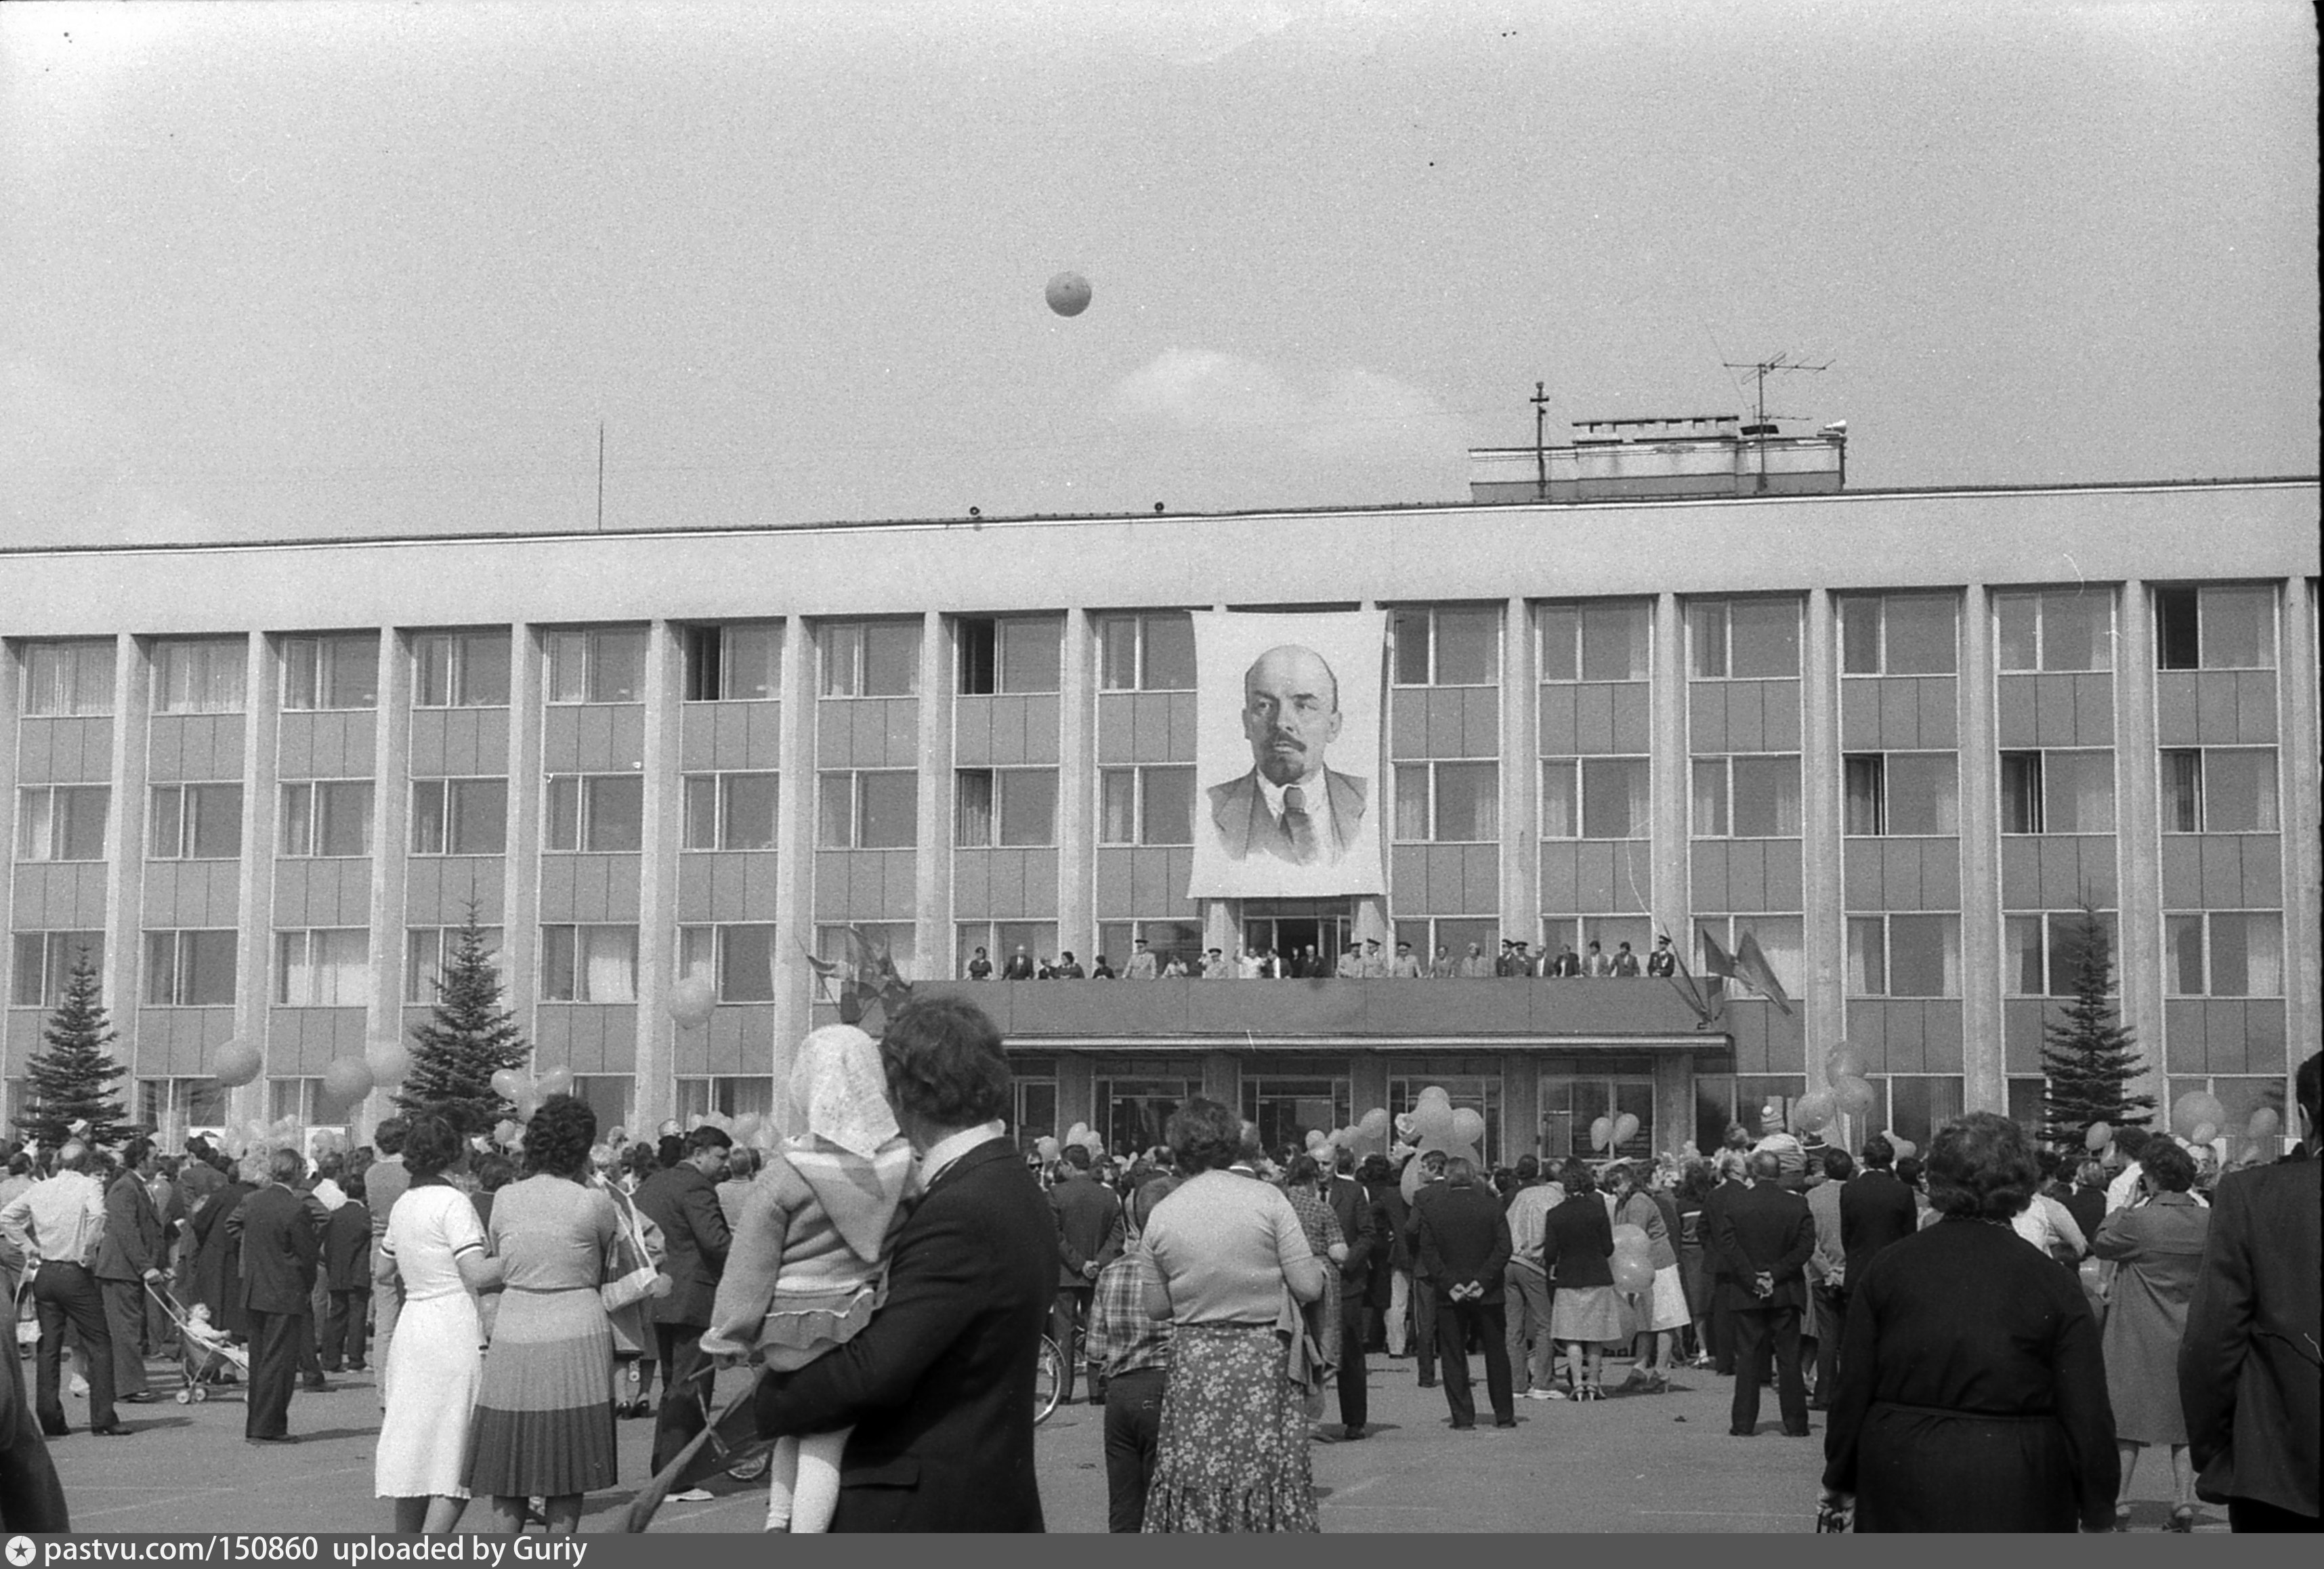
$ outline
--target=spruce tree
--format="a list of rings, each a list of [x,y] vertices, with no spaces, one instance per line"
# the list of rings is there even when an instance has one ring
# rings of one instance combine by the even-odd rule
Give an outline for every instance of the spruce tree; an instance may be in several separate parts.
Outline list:
[[[393,1098],[398,1109],[407,1113],[427,1112],[446,1116],[464,1133],[479,1133],[514,1115],[517,1108],[491,1087],[492,1075],[502,1069],[524,1067],[531,1054],[510,1011],[503,1006],[503,986],[471,904],[448,967],[433,980],[437,996],[429,1021],[412,1027],[411,1065]]]
[[[2083,1149],[2089,1127],[2101,1121],[2115,1128],[2146,1125],[2154,1103],[2153,1096],[2130,1093],[2130,1084],[2143,1070],[2143,1059],[2130,1031],[2119,1025],[2113,1001],[2114,969],[2107,932],[2093,909],[2085,904],[2081,919],[2067,941],[2075,992],[2061,1016],[2046,1024],[2042,1058],[2045,1079],[2042,1140],[2061,1150]]]
[[[67,979],[63,997],[42,1029],[47,1049],[30,1057],[27,1064],[29,1109],[16,1120],[24,1138],[54,1147],[65,1142],[75,1121],[89,1124],[84,1138],[103,1144],[143,1129],[128,1121],[114,1085],[127,1071],[106,1049],[118,1038],[100,998],[100,975],[85,950],[77,956]]]

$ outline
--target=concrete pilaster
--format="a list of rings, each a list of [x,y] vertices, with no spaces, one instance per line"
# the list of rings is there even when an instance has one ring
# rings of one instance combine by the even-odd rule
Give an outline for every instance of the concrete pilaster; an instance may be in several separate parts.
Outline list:
[[[366,1044],[398,1041],[401,1037],[406,954],[412,668],[406,640],[390,626],[379,633],[377,708],[374,716],[374,794],[369,906],[371,992],[365,1021]],[[389,1114],[392,1088],[378,1088],[353,1110],[358,1140],[366,1141],[378,1121]]]
[[[675,1114],[674,1036],[678,1026],[668,1007],[676,964],[678,889],[684,796],[678,772],[682,752],[679,732],[683,688],[683,635],[670,622],[657,619],[649,623],[642,715],[644,727],[639,964],[635,1035],[635,1107],[632,1118],[639,1127],[656,1126]]]
[[[1846,930],[1844,900],[1840,742],[1838,706],[1837,632],[1831,592],[1820,586],[1809,591],[1803,669],[1803,940],[1807,982],[1805,1002],[1806,1072],[1811,1089],[1821,1084],[1823,1058],[1841,1043],[1846,1029],[1844,993]]]
[[[1540,938],[1539,802],[1540,793],[1538,647],[1529,602],[1519,595],[1506,601],[1500,695],[1502,844],[1499,863],[1499,931],[1507,936],[1525,935],[1530,943]]]
[[[951,896],[954,741],[954,660],[947,621],[939,611],[923,613],[918,707],[919,771],[918,780],[918,841],[916,848],[914,918],[917,966],[909,980],[952,974]]]
[[[812,903],[816,780],[815,651],[810,625],[804,616],[792,615],[784,622],[780,694],[775,920],[778,928],[773,1034],[774,1107],[787,1134],[798,1131],[788,1127],[788,1098],[779,1088],[787,1084],[797,1046],[808,1030],[815,977],[806,960],[814,935]]]
[[[1058,877],[1057,905],[1060,947],[1094,955],[1098,950],[1094,903],[1096,758],[1094,646],[1091,621],[1086,611],[1074,607],[1065,612],[1062,638],[1058,750],[1060,762],[1056,833]],[[1126,962],[1126,955],[1111,955],[1116,963]],[[949,966],[937,974],[951,974]]]
[[[2279,749],[2284,932],[2288,961],[2284,968],[2287,1020],[2286,1132],[2297,1136],[2296,1099],[2290,1080],[2298,1065],[2324,1048],[2324,983],[2319,983],[2319,909],[2324,909],[2324,875],[2319,875],[2319,818],[2324,818],[2319,782],[2319,652],[2313,583],[2296,577],[2282,583],[2278,664]]]
[[[2119,906],[2116,964],[2120,1019],[2139,1048],[2144,1072],[2128,1086],[2133,1093],[2152,1094],[2167,1115],[2164,1014],[2162,994],[2162,895],[2160,882],[2160,774],[2155,710],[2155,652],[2151,592],[2146,582],[2134,579],[2122,584],[2117,607],[2116,650],[2116,749]]]
[[[1960,841],[1960,981],[1963,1006],[1964,1109],[2007,1113],[2002,993],[1998,826],[1997,694],[1989,596],[1983,584],[1967,585],[1961,612],[1961,668],[1958,688]]]
[[[169,1078],[168,1063],[140,1065],[137,1025],[143,992],[143,947],[142,931],[143,891],[147,847],[147,771],[152,682],[151,665],[138,639],[125,632],[115,640],[114,693],[114,741],[110,769],[111,812],[106,832],[106,945],[101,984],[104,1002],[122,1038],[119,1048],[136,1074],[157,1078]],[[7,749],[13,757],[14,731]]]
[[[1676,594],[1658,595],[1653,622],[1650,696],[1651,719],[1652,855],[1649,894],[1655,931],[1670,933],[1683,955],[1692,946],[1685,937],[1692,929],[1688,824],[1691,766],[1687,730],[1687,693],[1682,615]]]
[[[267,1028],[272,1001],[272,900],[280,811],[279,752],[280,682],[268,634],[256,631],[247,634],[244,688],[243,839],[240,863],[235,1025],[235,1039],[260,1048],[266,1069],[254,1083],[231,1092],[231,1121],[271,1120],[270,1086],[277,1070],[269,1048]],[[284,1064],[283,1071],[295,1075],[295,1065]]]
[[[542,644],[531,625],[519,623],[507,629],[512,641],[509,694],[508,817],[503,908],[503,966],[510,1010],[527,1041],[538,1039],[540,983],[540,891],[542,817],[545,803],[544,743],[544,662]],[[641,1131],[656,1125],[638,1121],[633,1112],[632,1128]]]

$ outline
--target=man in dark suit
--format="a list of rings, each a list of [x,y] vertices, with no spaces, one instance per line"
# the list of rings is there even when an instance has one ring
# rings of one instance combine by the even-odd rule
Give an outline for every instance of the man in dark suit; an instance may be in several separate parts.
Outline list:
[[[123,1165],[105,1190],[106,1223],[94,1269],[103,1300],[111,1339],[115,1398],[125,1403],[149,1403],[154,1397],[149,1387],[143,1349],[146,1283],[161,1281],[166,1242],[163,1226],[148,1186],[153,1169],[153,1146],[148,1139],[135,1138],[123,1149]]]
[[[1232,862],[1262,855],[1299,865],[1333,865],[1360,841],[1367,801],[1366,780],[1327,769],[1324,752],[1342,730],[1335,675],[1318,653],[1298,645],[1281,645],[1262,654],[1245,673],[1242,725],[1254,756],[1250,772],[1207,789],[1212,818],[1223,854]]]
[[[1504,1277],[1512,1244],[1497,1196],[1477,1179],[1473,1164],[1463,1158],[1448,1161],[1445,1177],[1425,1204],[1416,1204],[1418,1250],[1434,1294],[1437,1349],[1453,1429],[1473,1429],[1476,1417],[1466,1351],[1472,1334],[1482,1335],[1489,1395],[1498,1428],[1516,1426],[1511,1372],[1506,1341]]]
[[[1119,1254],[1121,1241],[1116,1232],[1121,1209],[1117,1196],[1091,1175],[1092,1158],[1086,1148],[1070,1144],[1062,1152],[1065,1177],[1051,1187],[1048,1196],[1056,1225],[1058,1242],[1057,1289],[1053,1306],[1051,1337],[1058,1346],[1064,1365],[1063,1400],[1072,1399],[1079,1325],[1086,1324],[1097,1277]],[[1094,1361],[1091,1362],[1087,1387],[1090,1404],[1104,1404]]]
[[[1802,1315],[1807,1304],[1805,1266],[1815,1247],[1813,1219],[1806,1200],[1780,1187],[1781,1162],[1773,1152],[1762,1150],[1749,1156],[1750,1186],[1731,1197],[1716,1214],[1713,1241],[1726,1268],[1717,1289],[1727,1295],[1736,1339],[1736,1370],[1729,1433],[1748,1437],[1755,1433],[1766,1356],[1773,1348],[1784,1432],[1790,1436],[1807,1436],[1810,1427],[1800,1344]]]
[[[1352,1156],[1344,1150],[1336,1155],[1336,1168],[1325,1192],[1346,1241],[1347,1255],[1341,1266],[1341,1355],[1336,1375],[1337,1400],[1345,1438],[1357,1441],[1368,1436],[1368,1373],[1364,1354],[1366,1308],[1378,1236],[1371,1197],[1351,1174]]]
[[[2234,1532],[2314,1531],[2319,1529],[2319,1280],[2324,1278],[2319,1236],[2324,1233],[2324,1160],[2319,1160],[2319,1056],[2311,1055],[2295,1072],[2295,1098],[2303,1132],[2300,1150],[2273,1165],[2227,1175],[2215,1189],[2205,1250],[2180,1352],[2178,1378],[2200,1497],[2226,1503]]]
[[[899,1123],[919,1154],[923,1196],[890,1248],[887,1300],[869,1325],[852,1340],[794,1373],[764,1379],[755,1404],[760,1430],[769,1436],[849,1429],[834,1531],[1040,1531],[1045,1527],[1034,1460],[1034,1378],[1056,1278],[1056,1232],[1046,1200],[1005,1135],[1012,1086],[999,1033],[980,1009],[954,997],[908,1002],[890,1022],[881,1044]]]
[[[254,1444],[295,1443],[287,1432],[287,1412],[298,1374],[301,1348],[311,1342],[311,1302],[320,1251],[313,1217],[296,1185],[306,1167],[297,1151],[285,1149],[273,1151],[267,1165],[268,1183],[244,1200],[224,1221],[230,1245],[239,1245],[241,1302],[250,1327],[251,1360],[245,1424],[245,1441]]]
[[[1413,1348],[1417,1365],[1416,1388],[1437,1388],[1437,1299],[1427,1269],[1426,1259],[1419,1248],[1419,1212],[1442,1191],[1448,1157],[1443,1150],[1430,1150],[1417,1157],[1421,1176],[1407,1206],[1403,1230],[1413,1267],[1411,1306],[1414,1323]]]
[[[662,1389],[650,1463],[656,1472],[702,1428],[704,1421],[694,1375],[701,1361],[699,1342],[712,1321],[714,1301],[731,1244],[730,1229],[716,1195],[716,1184],[724,1177],[732,1140],[723,1130],[706,1124],[687,1136],[684,1158],[650,1177],[635,1194],[635,1206],[660,1228],[666,1248],[663,1269],[673,1283],[669,1292],[652,1305]]]
[[[1895,1148],[1886,1137],[1876,1133],[1863,1146],[1864,1172],[1849,1179],[1840,1189],[1840,1210],[1845,1278],[1860,1281],[1865,1268],[1879,1251],[1914,1233],[1918,1227],[1918,1207],[1911,1190],[1894,1175]]]

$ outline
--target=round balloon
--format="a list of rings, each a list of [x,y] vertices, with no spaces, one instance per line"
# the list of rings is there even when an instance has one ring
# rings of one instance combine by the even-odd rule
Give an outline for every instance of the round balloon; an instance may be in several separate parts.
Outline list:
[[[1618,1255],[1625,1251],[1634,1251],[1643,1255],[1648,1253],[1650,1245],[1648,1236],[1643,1229],[1634,1224],[1627,1223],[1612,1227],[1612,1240],[1615,1251]]]
[[[504,1147],[513,1146],[521,1137],[521,1130],[514,1121],[504,1119],[497,1123],[493,1131],[493,1138],[495,1142]]]
[[[1829,1125],[1835,1109],[1834,1096],[1827,1089],[1812,1092],[1792,1103],[1790,1112],[1792,1127],[1796,1131],[1803,1132],[1815,1132]]]
[[[2190,1142],[2195,1146],[2209,1145],[2217,1136],[2217,1130],[2213,1124],[2208,1121],[2196,1125],[2190,1136]]]
[[[1055,313],[1065,318],[1077,317],[1088,307],[1092,299],[1092,289],[1086,279],[1077,272],[1065,270],[1050,279],[1044,292],[1047,303]]]
[[[349,1102],[356,1101],[369,1094],[374,1083],[373,1072],[363,1057],[341,1057],[328,1063],[322,1076],[325,1093],[333,1099]]]
[[[671,988],[668,1006],[672,1018],[682,1027],[690,1029],[700,1026],[711,1017],[715,1008],[715,986],[711,975],[698,972],[681,978]]]
[[[489,1082],[491,1089],[503,1099],[514,1102],[521,1098],[527,1087],[527,1078],[519,1069],[509,1067],[497,1070],[491,1075]]]
[[[391,1088],[402,1080],[410,1067],[410,1055],[408,1048],[399,1039],[383,1039],[372,1042],[366,1049],[365,1060],[371,1070],[374,1084]]]
[[[1614,1141],[1617,1145],[1627,1144],[1637,1136],[1640,1126],[1639,1120],[1634,1113],[1620,1113],[1614,1121]]]
[[[2280,1114],[2273,1108],[2264,1106],[2254,1112],[2248,1124],[2247,1136],[2255,1140],[2266,1140],[2275,1136],[2281,1125]]]
[[[1849,1075],[1840,1079],[1832,1085],[1836,1103],[1841,1111],[1851,1116],[1862,1116],[1870,1112],[1877,1100],[1877,1092],[1871,1084],[1861,1076]]]
[[[1449,1102],[1424,1100],[1417,1106],[1413,1115],[1416,1134],[1424,1147],[1433,1143],[1441,1144],[1453,1141],[1457,1115]]]
[[[1044,1136],[1037,1140],[1036,1152],[1044,1161],[1053,1161],[1058,1158],[1061,1147],[1058,1139],[1049,1136]]]
[[[1304,1148],[1311,1153],[1320,1149],[1328,1141],[1326,1134],[1319,1130],[1311,1130],[1306,1133]]]
[[[1860,1053],[1844,1044],[1830,1053],[1826,1059],[1827,1084],[1837,1089],[1842,1080],[1848,1078],[1859,1078],[1864,1075],[1867,1064]]]
[[[1594,1149],[1605,1149],[1612,1143],[1613,1123],[1610,1117],[1600,1115],[1593,1120],[1590,1131],[1591,1146]]]
[[[1397,1113],[1393,1120],[1394,1130],[1399,1139],[1409,1140],[1416,1135],[1417,1127],[1413,1112]]]
[[[1069,1127],[1065,1137],[1065,1141],[1069,1144],[1079,1144],[1091,1130],[1085,1121],[1077,1121]]]
[[[1655,1272],[1649,1257],[1643,1253],[1618,1251],[1611,1258],[1610,1265],[1615,1285],[1619,1291],[1631,1294],[1642,1294],[1652,1288]]]
[[[222,1048],[215,1059],[213,1072],[217,1083],[226,1087],[239,1087],[254,1082],[263,1070],[263,1056],[254,1048],[235,1040]]]
[[[1443,1085],[1430,1085],[1423,1088],[1416,1099],[1416,1104],[1424,1104],[1434,1102],[1450,1104],[1449,1092]]]
[[[1364,1114],[1358,1125],[1359,1131],[1366,1138],[1378,1139],[1386,1135],[1390,1126],[1389,1113],[1383,1108],[1374,1108]]]
[[[1465,1145],[1474,1145],[1482,1140],[1486,1131],[1485,1118],[1472,1108],[1459,1108],[1452,1112],[1451,1136],[1453,1142]]]
[[[1900,1159],[1912,1158],[1917,1154],[1917,1147],[1912,1140],[1891,1132],[1888,1136],[1896,1158]]]
[[[2190,1136],[2194,1128],[2200,1124],[2208,1123],[2217,1127],[2227,1121],[2225,1107],[2215,1095],[2204,1091],[2191,1091],[2179,1097],[2172,1108],[2172,1122],[2173,1130],[2184,1136]]]
[[[551,1095],[569,1094],[574,1077],[568,1068],[558,1067],[541,1076],[533,1088],[536,1097],[545,1099]]]
[[[2095,1155],[2103,1152],[2112,1141],[2112,1130],[2107,1122],[2101,1121],[2091,1123],[2085,1134],[2086,1149]]]
[[[1088,1150],[1093,1157],[1102,1157],[1107,1152],[1103,1136],[1093,1131],[1084,1136],[1082,1146]]]

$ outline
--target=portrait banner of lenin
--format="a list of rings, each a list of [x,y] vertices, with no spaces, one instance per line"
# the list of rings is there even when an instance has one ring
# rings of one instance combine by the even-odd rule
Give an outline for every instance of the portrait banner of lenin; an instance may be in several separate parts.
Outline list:
[[[1386,632],[1386,614],[1374,611],[1296,614],[1211,613],[1194,614],[1197,678],[1196,789],[1189,898],[1307,898],[1383,893],[1386,889],[1381,848],[1380,706]]]

